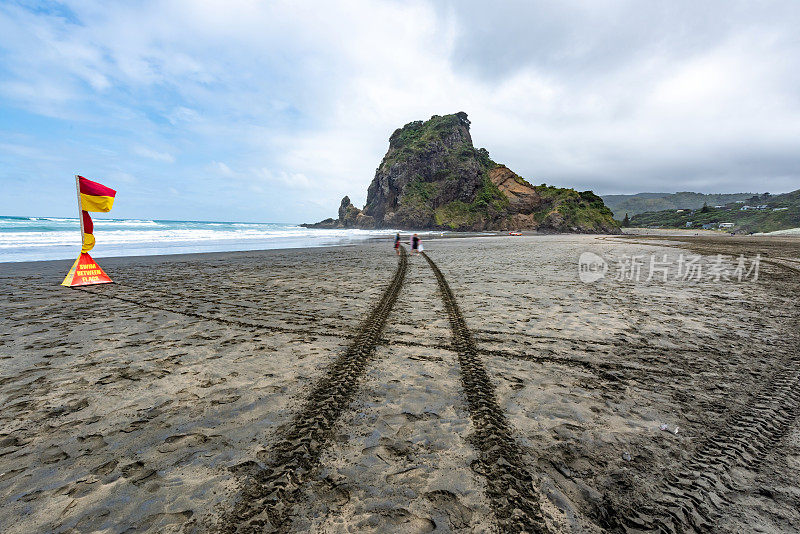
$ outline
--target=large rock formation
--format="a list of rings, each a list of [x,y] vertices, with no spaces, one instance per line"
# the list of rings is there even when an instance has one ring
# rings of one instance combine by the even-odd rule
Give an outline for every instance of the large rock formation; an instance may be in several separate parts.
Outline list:
[[[321,228],[377,228],[472,230],[513,230],[532,229],[553,232],[619,233],[619,226],[601,199],[590,191],[582,192],[543,185],[534,186],[504,166],[493,162],[485,148],[475,149],[469,131],[470,122],[465,112],[434,117],[429,120],[412,122],[397,130],[390,137],[389,147],[369,187],[364,211],[353,206],[348,196],[343,198],[337,219],[330,219],[308,226]]]

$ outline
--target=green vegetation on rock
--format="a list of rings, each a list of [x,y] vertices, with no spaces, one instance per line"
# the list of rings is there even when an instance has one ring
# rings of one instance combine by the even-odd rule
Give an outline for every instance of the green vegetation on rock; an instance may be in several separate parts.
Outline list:
[[[479,214],[472,210],[470,205],[460,201],[453,201],[445,205],[435,209],[435,223],[437,227],[451,229],[455,230],[464,227],[469,227],[475,224],[479,217]]]
[[[491,215],[502,212],[508,208],[510,201],[491,180],[488,175],[484,175],[481,188],[477,192],[473,201],[470,207],[472,211],[482,213],[486,215]]]
[[[592,228],[603,224],[609,218],[613,218],[611,211],[605,206],[601,198],[590,191],[586,191],[578,193],[573,190],[567,190],[573,192],[569,196],[567,201],[561,203],[558,209],[565,219],[575,226]]]
[[[484,176],[482,188],[478,190],[472,203],[468,204],[460,200],[456,200],[435,209],[435,224],[439,227],[453,229],[472,226],[481,220],[501,214],[508,208],[509,200],[489,178],[488,176]]]

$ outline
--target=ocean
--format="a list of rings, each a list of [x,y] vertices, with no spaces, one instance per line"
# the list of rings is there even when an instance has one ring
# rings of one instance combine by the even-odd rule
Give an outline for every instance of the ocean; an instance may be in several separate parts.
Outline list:
[[[393,235],[395,230],[325,229],[309,229],[290,224],[271,223],[219,222],[124,219],[103,219],[93,216],[96,245],[90,254],[97,257],[174,254],[185,253],[254,250],[346,245]],[[32,217],[14,217],[0,216],[0,262],[16,262],[61,259],[74,259],[80,251],[80,232],[78,218]]]

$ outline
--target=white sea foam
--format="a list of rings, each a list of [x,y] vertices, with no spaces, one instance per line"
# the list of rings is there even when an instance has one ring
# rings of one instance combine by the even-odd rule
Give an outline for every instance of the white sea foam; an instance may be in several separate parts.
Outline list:
[[[164,221],[141,219],[102,219],[93,217],[97,244],[92,253],[101,256],[118,256],[261,249],[343,245],[381,236],[385,238],[394,234],[396,230],[328,229],[310,229],[294,225],[267,223]],[[74,256],[81,243],[78,218],[20,218],[0,217],[0,261],[28,261],[48,259],[66,259]],[[432,232],[418,232],[423,236]]]

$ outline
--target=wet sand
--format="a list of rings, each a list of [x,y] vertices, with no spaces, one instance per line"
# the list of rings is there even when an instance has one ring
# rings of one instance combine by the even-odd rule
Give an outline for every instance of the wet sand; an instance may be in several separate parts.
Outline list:
[[[493,532],[527,524],[518,515],[536,515],[527,528],[555,532],[594,532],[679,527],[688,530],[787,532],[800,530],[799,332],[800,240],[789,237],[660,236],[533,236],[427,241],[425,250],[448,284],[459,310],[449,310],[432,268],[422,256],[409,257],[396,296],[387,300],[387,288],[398,280],[398,259],[386,245],[98,260],[118,284],[73,290],[58,286],[70,262],[0,264],[0,277],[8,289],[0,299],[0,487],[2,532],[179,532],[252,531],[273,527],[292,532]],[[586,250],[600,255],[612,265],[629,256],[655,254],[673,264],[683,254],[762,255],[759,281],[613,280],[612,273],[591,285],[578,280],[577,257]],[[459,319],[465,330],[454,338]]]

